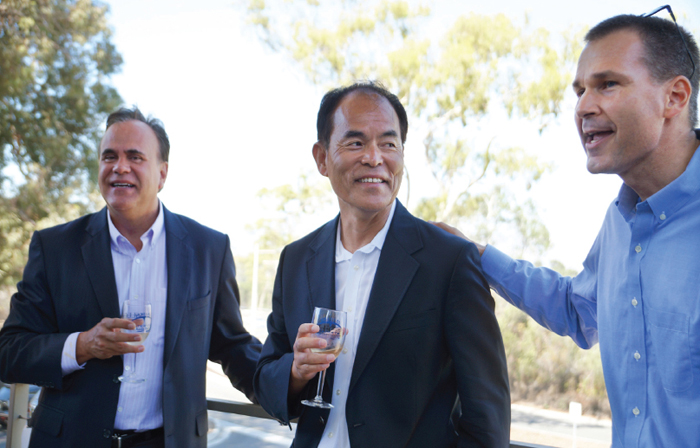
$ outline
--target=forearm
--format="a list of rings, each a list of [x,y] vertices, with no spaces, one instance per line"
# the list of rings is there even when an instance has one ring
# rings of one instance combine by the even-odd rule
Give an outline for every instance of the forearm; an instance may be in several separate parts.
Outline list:
[[[487,246],[481,261],[484,274],[489,284],[503,298],[529,315],[541,325],[562,336],[570,336],[580,347],[589,348],[597,342],[597,308],[595,294],[595,274],[587,269],[574,278],[563,276],[553,270],[542,267],[536,267],[526,261],[512,259],[492,246]]]

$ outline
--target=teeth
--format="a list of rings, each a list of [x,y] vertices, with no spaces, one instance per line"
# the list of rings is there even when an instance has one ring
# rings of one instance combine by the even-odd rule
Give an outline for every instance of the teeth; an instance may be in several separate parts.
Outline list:
[[[113,183],[112,185],[115,187],[134,187],[130,184],[122,183]]]
[[[376,178],[364,178],[359,180],[361,181],[359,182],[366,183],[379,183],[383,182],[382,179]]]

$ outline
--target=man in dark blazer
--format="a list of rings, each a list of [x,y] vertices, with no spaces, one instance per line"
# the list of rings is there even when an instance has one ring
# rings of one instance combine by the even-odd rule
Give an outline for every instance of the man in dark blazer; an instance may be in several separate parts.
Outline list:
[[[318,141],[312,150],[320,173],[329,178],[340,203],[339,217],[283,249],[273,292],[273,310],[268,320],[268,334],[255,375],[256,394],[262,406],[282,423],[299,418],[294,447],[449,447],[454,446],[509,447],[510,403],[505,354],[488,286],[482,275],[476,247],[412,216],[396,199],[403,172],[403,147],[407,131],[407,115],[397,97],[375,83],[362,83],[328,92],[322,101],[317,123]],[[314,306],[348,311],[348,331],[343,352],[337,357],[310,351],[325,346],[323,339],[313,337],[320,327],[310,324]],[[323,397],[335,407],[331,410],[302,406],[301,400],[315,396],[318,372],[328,368]],[[451,416],[458,398],[461,403],[455,425]]]
[[[233,384],[253,399],[252,380],[261,344],[244,329],[240,314],[234,264],[227,236],[165,209],[156,196],[167,178],[168,137],[158,119],[145,119],[138,109],[121,109],[108,117],[107,130],[100,146],[99,188],[108,205],[104,210],[62,225],[36,232],[32,239],[24,275],[11,302],[11,311],[0,333],[0,376],[4,382],[37,384],[44,388],[34,413],[30,447],[205,447],[208,422],[205,392],[206,359],[220,362]],[[139,337],[120,330],[133,327],[132,322],[120,318],[120,301],[135,298],[137,270],[153,261],[144,284],[162,295],[159,319],[155,307],[150,337],[140,347],[125,344]],[[145,373],[153,363],[153,378],[135,386],[119,382],[124,369],[123,356],[138,352],[136,373]],[[119,422],[142,421],[135,427],[119,427]],[[69,362],[77,363],[66,370]]]

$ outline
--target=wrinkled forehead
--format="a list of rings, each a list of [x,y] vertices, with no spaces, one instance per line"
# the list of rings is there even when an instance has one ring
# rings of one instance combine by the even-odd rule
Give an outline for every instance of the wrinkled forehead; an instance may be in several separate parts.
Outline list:
[[[632,30],[620,30],[587,43],[579,58],[574,84],[582,82],[586,78],[604,72],[617,72],[621,73],[642,71],[648,72],[644,59],[645,55],[645,47],[638,33]]]
[[[359,126],[369,126],[373,124],[392,127],[398,134],[400,126],[398,116],[390,102],[383,96],[375,92],[364,90],[357,90],[350,93],[340,102],[333,115],[333,134],[340,128]]]

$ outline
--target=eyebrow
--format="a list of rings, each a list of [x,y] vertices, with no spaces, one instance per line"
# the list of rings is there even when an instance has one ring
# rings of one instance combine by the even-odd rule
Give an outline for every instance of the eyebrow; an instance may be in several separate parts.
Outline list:
[[[353,138],[358,137],[365,138],[366,136],[363,132],[354,130],[350,130],[345,133],[343,137],[346,138]],[[381,134],[380,137],[398,137],[398,136],[397,132],[393,130],[389,130]]]
[[[127,155],[140,155],[145,157],[145,154],[141,151],[137,149],[129,149],[125,151]],[[108,154],[116,154],[116,153],[115,149],[107,148],[102,151],[101,155]]]
[[[594,80],[599,80],[606,79],[614,77],[617,78],[624,78],[626,81],[630,78],[622,73],[611,70],[607,70],[605,71],[596,73],[591,76]],[[572,82],[572,88],[575,90],[583,86],[582,85],[581,82],[577,79]]]

